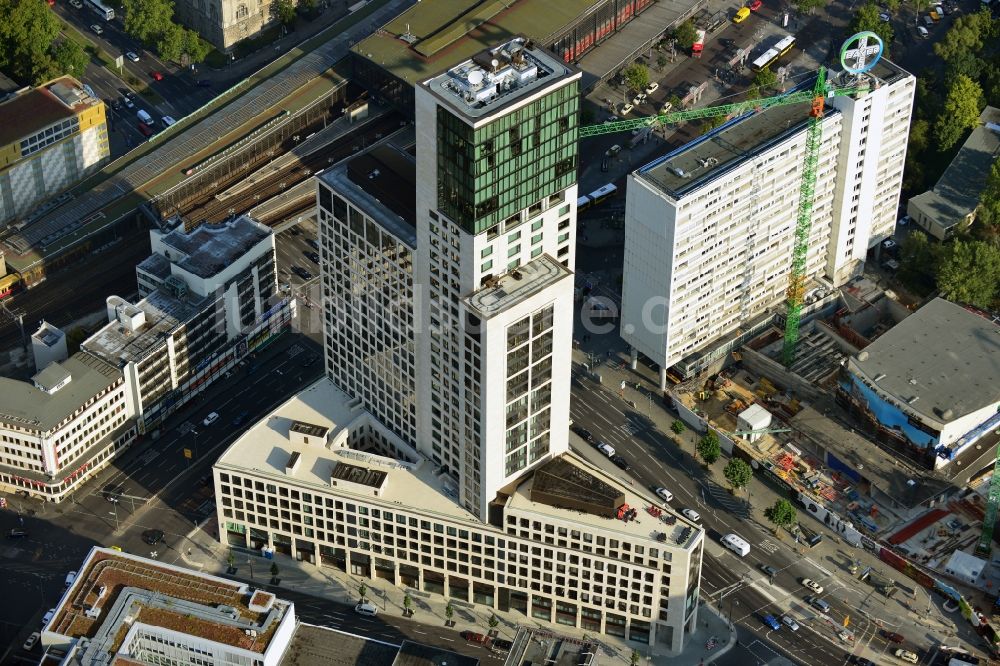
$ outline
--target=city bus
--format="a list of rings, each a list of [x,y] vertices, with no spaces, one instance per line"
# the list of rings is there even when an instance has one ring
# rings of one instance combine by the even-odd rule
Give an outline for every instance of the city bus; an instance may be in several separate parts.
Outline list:
[[[105,5],[99,0],[84,0],[87,7],[92,11],[100,16],[106,21],[110,21],[115,18],[115,13],[113,9]]]
[[[596,205],[615,195],[617,192],[617,187],[613,184],[609,183],[590,193],[588,196],[590,200],[590,205]]]
[[[778,43],[755,60],[751,65],[752,71],[759,71],[771,65],[784,55],[791,50],[795,43],[795,37],[790,35],[781,39]]]

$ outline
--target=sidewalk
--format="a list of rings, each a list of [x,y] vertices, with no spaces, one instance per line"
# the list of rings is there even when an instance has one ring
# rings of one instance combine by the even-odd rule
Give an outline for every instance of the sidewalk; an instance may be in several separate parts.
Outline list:
[[[236,574],[226,576],[229,548],[216,541],[211,535],[219,534],[215,517],[186,535],[187,546],[178,546],[179,559],[187,567],[208,573],[249,582],[254,581],[280,595],[282,589],[350,604],[358,600],[358,589],[362,583],[366,586],[368,599],[377,606],[381,614],[402,617],[404,596],[409,592],[413,605],[413,619],[424,624],[445,626],[447,600],[438,595],[396,586],[380,579],[370,579],[352,575],[335,568],[295,561],[291,557],[276,553],[272,561],[243,550],[234,551]],[[657,646],[649,646],[602,634],[589,633],[582,629],[537,621],[516,612],[505,612],[474,604],[453,600],[453,630],[457,633],[468,630],[483,634],[489,630],[488,619],[494,613],[500,622],[497,628],[500,638],[513,639],[519,627],[538,629],[569,637],[600,642],[604,648],[604,664],[629,664],[632,652],[636,650],[651,663],[661,666],[696,666],[708,664],[735,647],[736,637],[725,619],[703,602],[699,610],[699,628],[688,637],[687,647],[681,655],[670,655]],[[271,564],[278,564],[280,585],[268,585]],[[706,644],[713,637],[717,645],[712,649],[706,649]]]

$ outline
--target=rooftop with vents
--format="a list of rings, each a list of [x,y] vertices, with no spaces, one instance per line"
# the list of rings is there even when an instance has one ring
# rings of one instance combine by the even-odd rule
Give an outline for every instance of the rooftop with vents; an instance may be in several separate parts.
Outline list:
[[[171,263],[192,274],[202,278],[209,278],[216,275],[252,250],[257,245],[272,235],[271,229],[244,215],[229,222],[220,224],[203,224],[192,230],[187,232],[180,228],[160,236],[158,243],[154,238],[154,252],[158,249]]]

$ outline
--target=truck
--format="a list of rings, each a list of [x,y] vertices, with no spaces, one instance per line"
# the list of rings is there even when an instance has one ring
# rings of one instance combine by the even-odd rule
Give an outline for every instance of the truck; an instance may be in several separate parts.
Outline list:
[[[706,31],[700,29],[696,31],[696,37],[692,47],[692,57],[700,58],[702,54],[706,37]]]

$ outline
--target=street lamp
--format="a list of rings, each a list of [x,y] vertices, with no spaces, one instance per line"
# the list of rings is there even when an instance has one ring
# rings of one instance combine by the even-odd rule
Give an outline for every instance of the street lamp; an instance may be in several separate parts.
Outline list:
[[[115,519],[115,531],[117,532],[119,529],[119,522],[117,512],[117,503],[115,503],[114,506],[114,511],[110,512],[109,513],[108,511],[109,515],[113,515]]]

